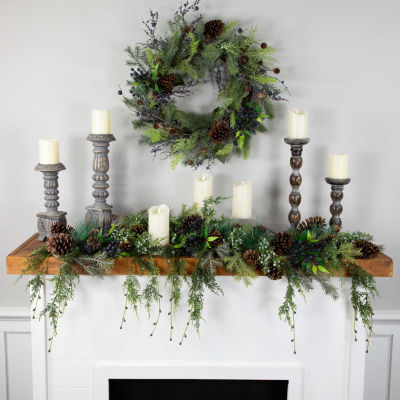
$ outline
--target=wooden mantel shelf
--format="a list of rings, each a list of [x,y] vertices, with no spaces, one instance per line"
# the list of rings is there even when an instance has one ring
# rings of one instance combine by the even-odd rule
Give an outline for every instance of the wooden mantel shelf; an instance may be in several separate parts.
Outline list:
[[[25,263],[27,257],[31,252],[39,247],[43,243],[38,241],[38,234],[35,234],[27,240],[11,253],[6,260],[7,270],[7,274],[20,274],[26,266]],[[373,259],[358,259],[357,264],[376,277],[392,277],[393,271],[393,260],[383,253],[379,253],[377,257]],[[116,260],[114,268],[107,274],[112,275],[126,275],[130,273],[132,269],[131,258],[122,258]],[[50,257],[47,263],[45,274],[53,275],[58,273],[60,261],[53,257]],[[159,257],[153,258],[160,270],[161,275],[168,275],[168,268],[166,259]],[[192,258],[185,258],[188,263],[186,273],[191,274],[196,263],[196,259]],[[232,275],[231,273],[222,268],[217,270],[217,275]],[[76,266],[78,274],[86,274],[82,267]],[[134,266],[134,273],[139,275],[140,271],[138,266]],[[261,271],[257,271],[259,275],[262,275]]]

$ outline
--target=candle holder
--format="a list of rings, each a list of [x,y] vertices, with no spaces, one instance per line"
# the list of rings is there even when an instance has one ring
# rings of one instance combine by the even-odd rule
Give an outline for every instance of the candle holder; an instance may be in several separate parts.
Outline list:
[[[111,134],[91,134],[86,138],[93,143],[93,152],[94,156],[93,161],[93,168],[94,172],[93,177],[93,190],[92,194],[94,198],[94,203],[86,208],[87,211],[86,216],[86,220],[96,220],[99,226],[103,227],[111,224],[112,218],[112,206],[108,204],[106,200],[109,195],[108,191],[109,185],[107,182],[110,179],[107,173],[109,169],[109,158],[108,160],[109,146],[110,142],[115,141],[115,137]]]
[[[65,166],[61,163],[56,164],[38,164],[34,169],[43,173],[44,185],[44,195],[46,211],[37,214],[38,220],[37,224],[39,236],[37,240],[42,241],[51,236],[51,227],[56,222],[61,222],[66,224],[66,212],[62,211],[58,211],[59,202],[58,201],[59,197],[58,184],[58,172],[65,169]]]
[[[342,179],[338,179],[326,177],[325,180],[327,183],[331,185],[331,198],[333,202],[330,206],[330,211],[332,216],[329,222],[330,225],[337,226],[339,230],[342,226],[342,221],[340,217],[343,210],[343,206],[341,205],[341,201],[343,198],[343,192],[344,186],[350,182],[350,178]]]
[[[290,164],[293,170],[290,176],[290,183],[292,190],[289,196],[289,202],[291,206],[291,211],[289,212],[288,219],[290,223],[292,228],[295,230],[297,226],[301,219],[301,215],[299,211],[299,206],[301,202],[301,196],[299,188],[302,182],[302,178],[300,173],[300,169],[303,161],[302,156],[303,146],[311,140],[308,138],[295,139],[291,138],[284,138],[285,143],[289,144],[291,149],[291,153]]]

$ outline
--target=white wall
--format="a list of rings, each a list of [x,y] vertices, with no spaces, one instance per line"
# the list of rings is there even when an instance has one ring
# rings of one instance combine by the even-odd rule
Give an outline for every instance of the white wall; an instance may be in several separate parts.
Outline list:
[[[35,230],[35,213],[42,210],[42,176],[33,169],[38,160],[37,141],[38,137],[56,137],[60,139],[61,159],[68,169],[60,173],[61,209],[68,211],[69,222],[74,223],[84,214],[84,207],[91,203],[91,147],[84,139],[89,132],[91,109],[106,107],[112,109],[112,125],[117,141],[111,145],[111,202],[120,214],[164,202],[178,209],[182,202],[191,203],[191,188],[194,172],[182,167],[171,173],[167,161],[153,160],[147,149],[138,146],[138,133],[132,132],[129,114],[117,93],[118,85],[123,86],[129,72],[125,64],[124,46],[145,40],[140,23],[150,7],[160,10],[162,26],[180,1],[86,0],[50,1],[2,0],[0,6],[0,126],[3,148],[0,171],[2,184],[0,241],[3,266],[0,271],[0,305],[24,305],[27,298],[23,291],[24,283],[13,284],[15,277],[5,276],[4,257]],[[309,111],[311,143],[305,148],[303,174],[304,179],[302,212],[304,216],[318,213],[328,217],[329,189],[324,180],[329,152],[349,152],[351,183],[345,190],[343,219],[345,228],[374,232],[378,242],[386,244],[386,251],[398,261],[400,254],[397,207],[400,190],[396,183],[397,157],[400,140],[398,136],[398,91],[400,83],[398,47],[400,3],[394,0],[338,1],[317,0],[268,2],[260,0],[223,0],[215,1],[205,0],[200,9],[210,17],[219,16],[226,20],[239,19],[241,27],[258,26],[258,36],[279,49],[278,57],[282,74],[291,92],[290,103],[277,105],[277,118],[269,124],[270,136],[255,138],[250,161],[235,159],[226,166],[216,165],[214,169],[216,194],[229,195],[233,180],[253,177],[255,212],[260,220],[277,229],[285,227],[288,209],[289,150],[282,139],[286,132],[286,114],[289,107],[300,106]],[[399,277],[395,270],[395,279],[380,279],[379,284],[383,297],[376,302],[378,308],[400,308]]]

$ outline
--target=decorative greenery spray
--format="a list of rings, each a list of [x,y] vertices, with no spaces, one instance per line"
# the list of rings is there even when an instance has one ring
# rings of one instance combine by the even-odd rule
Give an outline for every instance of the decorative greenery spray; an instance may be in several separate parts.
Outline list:
[[[378,294],[373,276],[357,265],[357,258],[374,256],[380,249],[371,242],[372,236],[358,232],[349,233],[337,232],[320,217],[312,217],[300,224],[297,231],[284,231],[276,234],[263,226],[242,225],[225,216],[217,217],[215,208],[224,198],[207,198],[201,209],[183,206],[180,215],[170,217],[170,243],[163,247],[147,233],[147,213],[142,211],[123,218],[112,226],[100,229],[84,220],[73,229],[59,223],[53,224],[52,235],[45,245],[34,251],[27,259],[27,267],[22,274],[38,274],[27,283],[31,293],[30,299],[35,319],[38,301],[46,278],[54,284],[49,301],[38,317],[47,316],[53,329],[50,339],[49,352],[56,334],[59,320],[74,295],[74,290],[79,281],[77,266],[81,267],[89,274],[100,278],[114,267],[115,259],[129,257],[132,261],[132,268],[123,285],[125,300],[120,328],[122,329],[130,308],[137,314],[140,306],[144,306],[150,319],[154,304],[156,311],[150,335],[154,335],[162,315],[160,285],[160,272],[154,257],[161,256],[166,259],[168,267],[169,300],[170,304],[167,314],[170,323],[169,340],[174,340],[174,313],[180,304],[183,285],[189,285],[188,318],[179,339],[179,344],[183,343],[192,325],[199,332],[204,310],[204,296],[206,291],[219,295],[224,294],[215,279],[218,269],[225,269],[246,286],[250,286],[260,273],[273,280],[287,278],[287,288],[283,303],[279,309],[279,316],[288,323],[292,332],[293,349],[296,353],[295,321],[296,311],[295,295],[299,294],[304,297],[318,283],[326,294],[336,300],[339,292],[330,278],[334,275],[341,275],[346,267],[352,278],[351,301],[354,309],[355,319],[361,319],[367,333],[367,350],[372,332],[372,321],[373,311],[370,298]],[[50,278],[46,277],[46,263],[51,255],[62,261],[58,274]],[[194,270],[190,276],[186,274],[188,257],[194,257]],[[141,274],[149,276],[143,288],[135,271],[138,266]]]
[[[168,22],[170,34],[164,37],[155,34],[159,16],[157,12],[151,12],[150,19],[144,21],[145,31],[148,38],[147,42],[125,49],[129,57],[127,63],[131,68],[131,78],[127,83],[130,94],[123,96],[124,102],[137,118],[133,123],[134,128],[144,129],[141,141],[152,146],[152,153],[171,158],[171,167],[174,168],[181,162],[194,168],[204,164],[209,167],[216,159],[224,163],[232,153],[239,153],[245,158],[249,158],[251,138],[255,133],[268,131],[262,121],[273,118],[273,102],[285,100],[281,95],[281,89],[285,89],[284,82],[278,79],[277,75],[280,71],[273,56],[275,50],[264,42],[261,43],[255,39],[255,29],[246,30],[237,26],[236,22],[226,23],[220,20],[204,21],[202,16],[198,14],[200,0],[196,0],[192,3],[186,2],[179,8]],[[176,106],[175,99],[191,95],[194,87],[209,79],[209,74],[217,87],[220,105],[209,113],[204,115],[185,112]],[[188,20],[188,13],[196,14],[192,20]],[[124,95],[120,89],[119,94]]]

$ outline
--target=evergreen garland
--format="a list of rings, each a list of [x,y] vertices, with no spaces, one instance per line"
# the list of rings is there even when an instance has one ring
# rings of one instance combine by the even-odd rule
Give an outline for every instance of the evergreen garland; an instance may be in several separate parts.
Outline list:
[[[186,2],[179,8],[168,22],[169,34],[164,36],[155,35],[159,14],[152,11],[149,19],[143,22],[148,39],[146,43],[127,48],[127,65],[131,67],[130,78],[127,82],[130,95],[124,95],[122,90],[118,91],[126,105],[136,117],[132,127],[143,130],[141,141],[151,146],[153,155],[160,154],[171,159],[170,164],[173,169],[181,162],[194,168],[206,164],[207,168],[217,160],[223,163],[234,153],[240,153],[244,159],[249,157],[251,137],[258,132],[263,133],[267,131],[263,124],[263,120],[273,118],[273,102],[282,101],[281,90],[285,89],[284,82],[276,77],[280,70],[276,66],[276,61],[272,56],[275,50],[264,42],[260,43],[255,37],[255,29],[246,30],[238,27],[236,22],[226,23],[220,20],[212,20],[205,23],[202,16],[198,14],[200,0],[196,0],[192,3]],[[176,106],[175,99],[192,95],[192,88],[202,83],[210,74],[218,89],[219,106],[206,115],[184,112]],[[188,13],[194,13],[193,20],[188,20]]]
[[[49,351],[57,333],[58,323],[74,293],[75,287],[79,280],[78,267],[82,267],[88,274],[100,277],[112,270],[116,258],[131,257],[133,268],[123,284],[125,300],[120,329],[127,319],[127,313],[131,308],[137,315],[140,306],[144,307],[154,324],[149,335],[154,335],[162,314],[159,270],[154,256],[165,257],[168,267],[166,283],[169,287],[169,308],[167,317],[170,324],[169,340],[173,340],[175,328],[173,319],[175,310],[180,306],[183,283],[189,285],[188,319],[180,334],[179,344],[183,343],[188,334],[191,325],[199,332],[204,310],[204,295],[207,290],[218,295],[223,294],[215,278],[219,270],[226,270],[246,286],[250,286],[260,271],[272,280],[275,275],[269,273],[272,268],[287,279],[287,288],[282,305],[278,311],[281,318],[291,327],[294,353],[296,350],[295,321],[296,311],[296,294],[306,298],[307,292],[313,289],[315,283],[321,286],[323,292],[334,300],[338,299],[338,290],[331,280],[332,276],[341,276],[346,268],[352,279],[351,301],[356,319],[360,319],[367,332],[367,349],[371,338],[373,313],[371,298],[378,294],[374,277],[357,265],[357,258],[361,256],[361,250],[354,247],[357,240],[372,239],[370,235],[359,232],[348,233],[336,232],[333,228],[315,224],[301,231],[285,231],[276,234],[262,226],[240,225],[234,220],[225,216],[217,217],[215,206],[225,199],[218,197],[206,199],[200,212],[196,206],[189,207],[183,206],[180,214],[170,217],[170,244],[161,247],[157,240],[153,240],[147,231],[147,214],[142,211],[122,218],[111,227],[99,229],[90,222],[83,221],[67,234],[75,240],[75,247],[62,258],[58,275],[46,279],[46,262],[51,255],[44,244],[28,257],[23,274],[37,273],[28,283],[31,294],[30,300],[35,317],[37,306],[45,280],[49,279],[54,285],[49,301],[38,316],[48,316],[53,330],[50,340]],[[191,276],[186,276],[187,256],[196,258],[196,264]],[[279,254],[274,250],[278,244],[277,237],[292,240],[279,249]],[[110,243],[118,248],[122,245],[127,250],[109,254]],[[93,243],[93,237],[98,247],[95,253],[88,253],[88,243]],[[134,273],[134,267],[139,267],[140,275],[148,277],[145,284]]]

